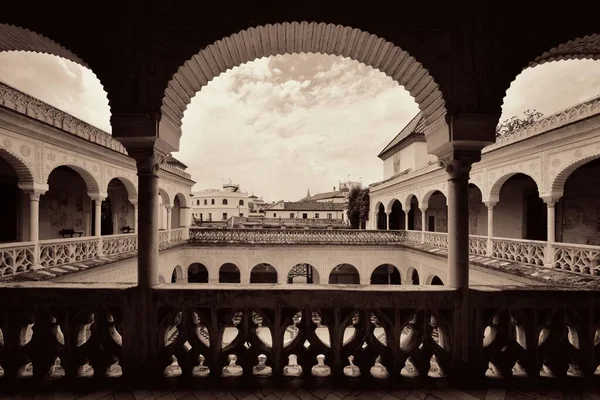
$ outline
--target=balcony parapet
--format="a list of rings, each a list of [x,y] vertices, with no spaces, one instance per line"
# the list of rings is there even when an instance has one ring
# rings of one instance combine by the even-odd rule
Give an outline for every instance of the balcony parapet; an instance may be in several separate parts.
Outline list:
[[[128,385],[149,389],[163,387],[230,387],[272,385],[309,387],[328,383],[338,386],[407,387],[418,377],[475,383],[487,376],[498,378],[518,376],[533,380],[538,376],[588,378],[599,375],[598,325],[600,292],[592,290],[578,290],[549,287],[475,287],[470,289],[468,319],[458,318],[463,300],[456,289],[436,286],[377,287],[352,285],[333,288],[316,285],[210,285],[206,284],[160,285],[151,290],[151,314],[143,317],[153,328],[150,338],[142,338],[134,326],[138,293],[132,285],[28,283],[24,285],[0,284],[0,325],[3,335],[0,357],[2,389],[31,389],[51,383],[53,387],[122,387]],[[141,360],[136,345],[140,340],[153,344],[147,357]],[[145,363],[144,374],[136,368]]]

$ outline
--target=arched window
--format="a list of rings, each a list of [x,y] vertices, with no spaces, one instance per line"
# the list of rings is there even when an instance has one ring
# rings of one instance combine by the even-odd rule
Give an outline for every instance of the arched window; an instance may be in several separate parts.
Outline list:
[[[200,200],[197,200],[197,205],[200,205]]]
[[[211,199],[211,205],[214,205],[215,204],[215,200],[213,199]]]
[[[204,205],[207,205],[207,201],[208,200],[204,199]]]
[[[227,199],[223,199],[222,201],[222,205],[227,205],[228,203]]]
[[[242,206],[244,205],[244,201],[243,200],[239,200],[239,205]]]

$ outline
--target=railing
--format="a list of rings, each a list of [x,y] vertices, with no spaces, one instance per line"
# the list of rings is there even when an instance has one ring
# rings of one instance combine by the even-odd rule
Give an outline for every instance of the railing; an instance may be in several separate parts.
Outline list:
[[[82,261],[99,257],[100,243],[97,237],[86,237],[85,238],[53,239],[40,241],[40,265],[43,267],[49,267],[58,266],[74,262]]]
[[[262,229],[196,229],[190,228],[190,242],[194,243],[211,244],[321,244],[346,244],[379,245],[396,245],[405,242],[404,231],[379,231],[357,230],[284,230]]]
[[[469,240],[469,250],[470,254],[475,255],[481,255],[483,256],[487,255],[487,237],[485,236],[470,235]]]
[[[304,288],[269,286],[249,289],[237,286],[161,285],[151,290],[150,302],[140,301],[142,294],[127,284],[44,285],[32,283],[30,287],[0,285],[0,329],[5,339],[0,356],[1,389],[21,388],[29,391],[40,386],[108,389],[129,384],[148,390],[161,387],[216,387],[225,388],[262,385],[313,387],[329,382],[337,388],[353,386],[402,387],[424,384],[412,377],[453,378],[445,382],[482,383],[484,375],[499,377],[528,376],[534,384],[540,384],[536,376],[592,378],[600,361],[597,343],[600,293],[594,291],[548,288],[506,290],[494,287],[471,288],[466,298],[453,288],[434,286],[407,287],[402,291],[386,287]]]
[[[408,243],[413,243],[417,244],[418,243],[422,243],[422,240],[423,236],[422,231],[409,230],[405,230],[405,238]]]
[[[184,240],[184,235],[183,237],[184,231],[188,228],[179,228],[177,229],[173,229],[169,231],[169,243],[175,243],[180,242]]]
[[[35,244],[31,243],[9,243],[9,244],[0,244],[0,276],[6,276],[31,270],[35,264]]]
[[[165,230],[163,231],[159,231],[159,246],[164,246],[168,244],[170,240],[170,231]]]
[[[535,266],[543,266],[545,263],[545,251],[548,243],[544,241],[538,241],[503,238],[492,238],[492,252],[491,256],[494,258],[507,260]]]
[[[587,245],[558,243],[556,242],[551,244],[554,251],[554,268],[589,275],[600,276],[600,247]]]
[[[431,246],[443,248],[447,248],[448,244],[447,233],[434,232],[430,232],[426,231],[423,235],[424,239],[423,243]]]
[[[123,234],[107,236],[102,236],[102,255],[110,255],[123,253],[128,252],[137,251],[138,242],[137,239],[137,233],[131,234]]]

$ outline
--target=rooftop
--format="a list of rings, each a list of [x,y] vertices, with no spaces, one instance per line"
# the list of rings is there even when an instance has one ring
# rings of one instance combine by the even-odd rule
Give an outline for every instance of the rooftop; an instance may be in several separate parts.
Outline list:
[[[379,158],[383,158],[394,149],[411,137],[424,137],[425,120],[423,116],[422,112],[419,112],[398,134],[378,155]]]

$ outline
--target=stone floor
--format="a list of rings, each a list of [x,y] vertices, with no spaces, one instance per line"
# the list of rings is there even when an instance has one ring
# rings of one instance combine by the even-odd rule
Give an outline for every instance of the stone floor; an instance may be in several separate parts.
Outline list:
[[[475,390],[465,391],[437,388],[439,389],[426,389],[383,391],[378,390],[364,391],[319,389],[311,391],[303,390],[291,390],[279,391],[271,389],[264,389],[244,392],[240,391],[207,390],[201,391],[182,390],[164,391],[136,391],[122,392],[102,391],[87,393],[54,392],[37,395],[0,396],[0,400],[12,398],[24,399],[71,400],[79,399],[92,400],[150,400],[157,399],[174,400],[178,399],[187,400],[214,400],[218,399],[237,400],[348,400],[353,399],[376,400],[441,400],[450,399],[473,400],[532,399],[581,399],[600,400],[600,390],[596,389],[578,391],[549,389],[543,390],[521,390],[498,388],[483,390]]]

